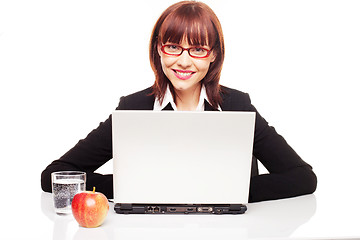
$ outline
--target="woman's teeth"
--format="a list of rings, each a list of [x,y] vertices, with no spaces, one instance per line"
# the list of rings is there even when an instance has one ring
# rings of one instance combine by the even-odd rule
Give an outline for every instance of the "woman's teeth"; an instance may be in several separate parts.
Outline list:
[[[176,73],[182,76],[188,76],[193,73],[191,72],[180,72],[176,71]]]

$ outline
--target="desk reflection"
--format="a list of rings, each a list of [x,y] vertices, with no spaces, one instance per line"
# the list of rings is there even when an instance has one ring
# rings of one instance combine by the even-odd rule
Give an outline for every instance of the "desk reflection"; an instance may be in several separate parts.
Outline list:
[[[72,239],[76,240],[81,239],[85,239],[89,240],[94,239],[117,239],[121,238],[142,239],[151,236],[156,236],[157,239],[186,239],[212,237],[231,239],[274,238],[274,237],[281,238],[288,237],[300,226],[310,220],[316,211],[316,199],[315,195],[311,195],[281,200],[248,204],[248,211],[242,215],[122,215],[114,213],[112,203],[110,203],[110,210],[106,220],[101,227],[90,229],[79,227],[72,215],[60,216],[55,213],[53,208],[51,194],[47,193],[42,193],[41,198],[41,208],[44,215],[54,222],[53,239]]]

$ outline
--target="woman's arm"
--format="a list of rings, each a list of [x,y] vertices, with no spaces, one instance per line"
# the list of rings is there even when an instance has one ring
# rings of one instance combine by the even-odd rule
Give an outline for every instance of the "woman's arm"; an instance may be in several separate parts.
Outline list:
[[[248,110],[256,112],[256,120],[254,142],[253,154],[264,166],[269,172],[269,174],[260,175],[252,177],[250,187],[249,202],[254,202],[292,197],[313,193],[316,189],[317,183],[317,178],[313,171],[311,166],[301,159],[299,155],[293,150],[281,135],[279,135],[273,127],[269,126],[265,119],[261,117],[261,116],[250,102],[250,99],[247,95],[248,103]]]
[[[98,127],[88,134],[86,138],[81,140],[71,149],[59,159],[54,161],[49,165],[46,168],[41,175],[41,186],[43,191],[50,192],[52,191],[51,184],[51,173],[57,171],[65,171],[69,170],[84,171],[87,175],[86,186],[87,190],[92,190],[95,185],[97,191],[101,192],[109,198],[113,198],[113,175],[105,175],[94,173],[97,169],[112,158],[112,130],[111,115],[106,121],[101,123]],[[124,102],[121,98],[118,108],[116,109],[124,109]]]
[[[112,198],[112,175],[102,175],[93,172],[112,158],[112,144],[111,121],[111,116],[106,121],[100,124],[98,128],[89,133],[87,137],[81,140],[71,149],[59,159],[54,161],[49,165],[46,168],[41,175],[41,185],[43,190],[47,192],[51,192],[51,172],[74,170],[87,172],[86,188],[90,190],[95,186],[98,191],[104,193],[107,197]]]
[[[269,174],[255,176],[251,179],[249,201],[254,202],[266,200],[279,199],[303,195],[312,193],[315,191],[317,184],[317,179],[310,165],[303,161],[291,147],[287,143],[284,138],[277,133],[274,128],[265,125],[263,131],[255,134],[254,148],[253,152],[255,157],[262,163],[269,172]]]

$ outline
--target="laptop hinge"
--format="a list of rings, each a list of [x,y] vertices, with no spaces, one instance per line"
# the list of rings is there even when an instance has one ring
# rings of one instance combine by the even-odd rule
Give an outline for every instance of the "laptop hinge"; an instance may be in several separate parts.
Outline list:
[[[132,204],[119,204],[119,208],[122,210],[132,210],[133,209]]]
[[[145,206],[135,206],[132,204],[124,204],[116,203],[114,207],[115,212],[117,213],[128,214],[132,213],[133,214],[137,214],[135,213],[141,214],[145,213]]]
[[[241,204],[230,204],[229,211],[237,211],[241,210],[241,209],[243,205]]]

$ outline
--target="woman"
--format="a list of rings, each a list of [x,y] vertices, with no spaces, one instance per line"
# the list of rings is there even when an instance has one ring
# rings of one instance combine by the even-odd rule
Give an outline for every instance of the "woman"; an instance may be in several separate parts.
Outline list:
[[[153,86],[120,99],[118,110],[173,110],[210,111],[214,110],[227,111],[251,111],[256,112],[255,134],[254,139],[253,154],[268,170],[270,174],[252,176],[250,187],[249,202],[278,199],[312,193],[316,190],[317,180],[310,165],[303,161],[279,134],[260,115],[250,101],[249,95],[245,93],[219,85],[220,75],[224,59],[224,40],[220,23],[213,11],[205,3],[190,1],[185,1],[174,4],[164,11],[156,23],[153,30],[150,43],[150,62],[155,75],[155,82]],[[105,194],[108,198],[112,198],[113,192],[112,175],[102,175],[93,172],[112,158],[111,115],[106,121],[102,123],[86,137],[59,159],[51,163],[42,173],[41,180],[43,191],[51,192],[51,181],[50,176],[52,172],[63,170],[79,170],[87,172],[87,184],[89,188],[95,186],[97,190]]]

